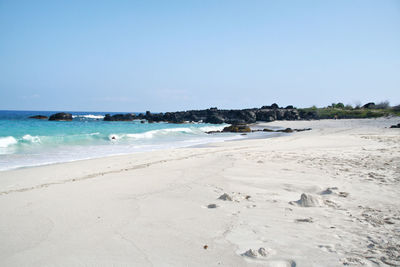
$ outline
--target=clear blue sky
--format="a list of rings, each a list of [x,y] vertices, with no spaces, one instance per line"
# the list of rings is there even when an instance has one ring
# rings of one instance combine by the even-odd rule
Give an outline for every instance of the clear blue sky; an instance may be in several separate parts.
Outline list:
[[[340,101],[346,103],[389,100],[393,104],[400,104],[400,0],[286,1],[221,0],[143,1],[38,1],[0,0],[0,109],[116,111],[170,111],[211,107],[228,108],[257,107],[275,102],[281,105],[310,106],[323,106]]]

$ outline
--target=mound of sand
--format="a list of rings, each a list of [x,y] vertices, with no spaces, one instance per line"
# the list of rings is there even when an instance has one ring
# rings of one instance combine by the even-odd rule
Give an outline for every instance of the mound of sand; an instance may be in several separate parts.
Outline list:
[[[295,205],[297,205],[301,207],[320,207],[324,205],[324,203],[322,199],[318,196],[309,194],[303,193],[298,201],[291,201],[290,204]]]

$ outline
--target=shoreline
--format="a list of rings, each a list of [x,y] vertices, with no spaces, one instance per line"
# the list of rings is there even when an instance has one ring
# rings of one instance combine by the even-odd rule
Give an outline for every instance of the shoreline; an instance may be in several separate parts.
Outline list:
[[[43,166],[47,166],[57,164],[69,163],[71,162],[89,160],[110,157],[127,155],[150,152],[155,151],[159,151],[172,149],[187,148],[206,147],[210,144],[223,142],[238,141],[250,139],[257,139],[272,138],[280,136],[280,133],[274,134],[270,133],[266,134],[261,132],[262,133],[248,133],[244,136],[239,133],[232,133],[228,132],[228,134],[236,134],[235,138],[229,137],[225,137],[228,139],[222,140],[208,140],[203,143],[190,145],[184,145],[178,146],[171,148],[168,147],[152,148],[149,150],[140,150],[132,152],[122,152],[113,154],[97,156],[85,158],[73,159],[57,162],[39,163],[36,165],[32,165],[13,167],[6,169],[0,169],[0,174],[2,172],[21,169],[26,168],[33,168]],[[215,137],[219,137],[219,134],[227,134],[221,132],[217,133],[213,133],[203,132]],[[258,124],[252,124],[252,127],[256,127]],[[165,146],[169,143],[165,143],[164,146]],[[278,129],[280,127],[274,127]]]
[[[311,127],[312,131],[300,132],[275,138],[255,139],[214,143],[206,147],[173,149],[107,157],[0,172],[0,209],[0,264],[7,266],[74,266],[78,265],[159,266],[234,266],[339,266],[347,265],[384,266],[400,264],[397,252],[391,249],[399,246],[400,209],[396,200],[400,198],[400,133],[398,129],[383,128],[399,121],[397,117],[387,119],[299,121],[280,121],[264,124],[270,126],[301,128]],[[226,193],[233,201],[218,198]],[[303,200],[302,194],[306,194],[307,200]]]
[[[74,162],[79,165],[87,163],[91,164],[96,163],[96,161],[102,162],[115,161],[121,161],[126,163],[127,159],[132,157],[139,158],[145,155],[154,153],[156,155],[176,150],[185,149],[210,148],[220,147],[225,145],[229,146],[229,143],[244,142],[251,140],[260,140],[295,135],[302,132],[287,133],[277,132],[271,133],[267,136],[253,137],[251,135],[263,134],[263,132],[253,132],[248,134],[244,137],[239,139],[216,141],[197,145],[192,145],[185,147],[164,148],[148,151],[141,151],[135,152],[101,156],[93,158],[79,159],[62,162],[57,162],[32,166],[25,166],[4,170],[0,170],[0,179],[4,176],[8,176],[16,171],[25,170],[28,172],[32,169],[51,167],[63,168],[63,165],[72,165],[71,168],[74,168]],[[260,122],[249,124],[251,129],[262,129],[269,126],[272,129],[279,129],[290,128],[291,125],[297,124],[301,127],[305,128],[311,125],[313,126],[321,124],[325,126],[328,124],[338,122],[337,120],[327,119],[322,120],[310,120],[288,121]],[[400,117],[384,117],[386,118],[348,119],[342,119],[338,121],[349,123],[366,121],[366,122],[379,120],[384,124],[384,121],[389,120],[394,122],[400,120]],[[352,127],[349,124],[347,128]],[[318,126],[315,130],[319,130]],[[213,133],[217,135],[221,133]],[[1,191],[0,195],[4,193]],[[385,127],[389,129],[389,126]]]

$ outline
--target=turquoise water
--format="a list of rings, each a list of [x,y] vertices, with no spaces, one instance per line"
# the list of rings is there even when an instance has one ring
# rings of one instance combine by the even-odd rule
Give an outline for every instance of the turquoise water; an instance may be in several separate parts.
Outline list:
[[[57,112],[31,111],[0,111],[0,170],[4,170],[30,166],[34,166],[85,159],[138,152],[180,147],[185,147],[226,140],[240,139],[245,137],[235,134],[222,134],[208,135],[205,131],[220,130],[227,125],[197,124],[139,123],[141,121],[125,122],[104,122],[102,119],[107,112],[72,112],[74,119],[70,122],[61,122],[44,120],[28,119],[32,115],[50,115]]]

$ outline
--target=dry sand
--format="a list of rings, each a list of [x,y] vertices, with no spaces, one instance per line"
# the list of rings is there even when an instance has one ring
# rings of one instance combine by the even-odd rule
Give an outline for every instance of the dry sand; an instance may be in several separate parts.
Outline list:
[[[298,128],[312,127],[313,131],[301,132],[270,139],[257,139],[213,144],[208,147],[179,149],[151,152],[0,172],[0,266],[284,266],[400,266],[400,129],[386,129],[390,125],[399,123],[399,118],[384,119],[274,122],[265,125]]]

